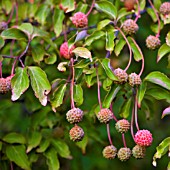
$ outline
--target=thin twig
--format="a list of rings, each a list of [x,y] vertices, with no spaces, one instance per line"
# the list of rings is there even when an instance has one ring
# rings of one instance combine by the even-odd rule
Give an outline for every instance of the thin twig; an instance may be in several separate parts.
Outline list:
[[[136,95],[135,93],[134,99],[135,103],[134,101],[135,105],[134,107],[136,108],[134,109],[135,115],[135,124],[138,131],[139,131],[138,118],[138,116],[137,111],[138,113],[137,104],[137,94],[136,96],[137,92],[137,89],[136,91]]]
[[[137,21],[140,17],[140,5],[138,0],[136,0],[136,1],[138,8],[138,13],[134,21],[137,22]]]
[[[130,54],[129,59],[129,60],[128,64],[124,70],[125,71],[127,71],[130,66],[132,59],[132,50],[128,40],[127,39],[125,35],[122,30],[118,27],[116,27],[122,35],[126,42],[128,46]]]
[[[23,62],[21,62],[21,58],[25,55],[28,50],[30,43],[30,42],[29,40],[25,49],[21,54],[22,55],[20,55],[17,57],[16,57],[12,66],[11,75],[15,74],[14,73],[14,71],[16,64],[17,60],[18,60],[22,63],[21,64],[23,68],[24,66]]]
[[[95,0],[93,0],[91,7],[87,13],[86,16],[88,16],[91,12],[94,7],[95,3]]]

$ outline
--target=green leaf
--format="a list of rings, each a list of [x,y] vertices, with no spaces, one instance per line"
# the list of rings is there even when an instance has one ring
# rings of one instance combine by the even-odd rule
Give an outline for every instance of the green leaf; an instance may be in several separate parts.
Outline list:
[[[121,19],[121,18],[127,16],[125,15],[129,15],[133,12],[127,12],[127,9],[125,8],[121,8],[118,12],[117,21]]]
[[[117,57],[119,55],[126,43],[126,41],[122,38],[116,43],[114,51]]]
[[[59,107],[63,102],[64,95],[66,90],[67,84],[61,84],[55,91],[51,100],[50,100],[52,107],[52,109],[55,113],[56,111],[55,107],[56,108]]]
[[[141,11],[145,9],[146,4],[146,0],[141,0],[140,3],[140,9]]]
[[[13,145],[11,145],[6,146],[6,155],[10,161],[16,162],[14,163],[17,164],[17,165],[25,170],[31,170],[29,160],[28,162],[28,158],[26,154],[25,147],[22,145],[17,145],[19,146]]]
[[[76,48],[71,52],[75,53],[75,55],[83,58],[90,59],[91,63],[92,62],[92,58],[91,53],[87,48],[82,47],[78,47]]]
[[[10,0],[4,0],[6,1],[1,1],[1,5],[2,9],[3,9],[7,12],[5,13],[8,14],[11,12],[12,8],[12,1]]]
[[[49,6],[45,4],[41,4],[41,5],[36,13],[35,18],[35,19],[43,25],[45,25],[48,14],[49,16],[50,10]]]
[[[159,145],[156,149],[157,151],[154,155],[152,164],[155,166],[156,166],[156,159],[160,159],[162,156],[166,154],[169,149],[170,143],[170,137],[169,137],[165,139],[159,144]]]
[[[97,9],[98,10],[102,11],[103,12],[113,19],[116,19],[117,15],[117,11],[115,6],[110,2],[106,1],[102,0],[104,1],[100,1],[95,4],[95,6]]]
[[[28,36],[28,39],[31,39],[31,35],[33,34],[33,26],[29,23],[24,23],[19,26],[17,28],[23,32]]]
[[[66,9],[65,13],[66,12],[67,13],[73,11],[75,8],[74,0],[62,0],[61,3],[64,9]]]
[[[77,106],[78,106],[82,105],[83,101],[83,90],[81,86],[81,84],[77,84],[75,85],[74,86],[74,101],[75,101]]]
[[[31,150],[39,145],[41,141],[42,137],[41,133],[34,131],[33,131],[29,137],[28,140],[28,145],[26,153],[27,151],[27,153],[31,151]]]
[[[45,139],[41,140],[41,142],[39,146],[40,147],[36,149],[36,152],[41,153],[45,152],[50,145],[50,141],[48,139]]]
[[[12,78],[11,83],[12,93],[11,100],[14,101],[18,99],[19,99],[20,96],[28,89],[29,85],[29,80],[27,72],[27,68],[25,67],[26,68],[22,68],[18,67],[16,70],[15,76]]]
[[[115,30],[113,28],[112,30],[106,31],[106,50],[112,52],[114,48],[115,45],[114,40],[116,38],[115,34]]]
[[[40,64],[41,61],[43,61],[45,53],[45,51],[42,46],[43,45],[37,44],[39,45],[31,45],[32,54],[33,60],[39,64]]]
[[[113,81],[108,78],[104,79],[102,86],[103,84],[103,89],[107,91],[110,91],[111,87]]]
[[[157,20],[157,18],[153,9],[151,8],[147,8],[146,10],[147,12],[151,17],[154,22],[158,21]]]
[[[161,0],[153,0],[154,7],[155,7],[158,11],[162,3]]]
[[[142,83],[139,87],[137,93],[138,107],[142,106],[141,105],[141,103],[144,97],[146,90],[146,84],[147,83],[143,82]]]
[[[62,31],[63,23],[64,17],[65,19],[64,11],[57,8],[54,10],[53,20],[54,26],[54,31],[56,35],[56,37],[58,37]]]
[[[165,43],[159,48],[158,52],[157,61],[158,63],[166,54],[170,53],[170,46],[169,46]]]
[[[1,152],[2,148],[3,143],[1,141],[0,143],[0,150]]]
[[[135,44],[135,40],[133,38],[129,37],[128,36],[128,40],[132,49],[134,55],[134,59],[138,62],[138,61],[142,60],[143,57],[142,52],[140,48],[136,42]]]
[[[101,30],[102,29],[106,26],[112,21],[108,19],[107,19],[100,21],[97,25],[97,30]]]
[[[95,32],[86,38],[84,46],[90,46],[92,43],[93,42],[99,39],[105,35],[106,34],[102,31],[95,31]]]
[[[119,91],[120,91],[121,87],[119,86],[113,86],[111,90],[109,91],[105,97],[104,101],[103,102],[103,108],[109,108],[111,103],[116,96]]]
[[[170,101],[170,92],[164,89],[160,88],[154,88],[147,90],[146,94],[151,96],[157,100],[165,100]]]
[[[18,133],[13,132],[11,133],[10,133],[5,136],[4,136],[2,140],[8,143],[14,144],[13,143],[25,144],[26,142],[26,141],[23,135],[22,135]]]
[[[1,33],[2,38],[7,39],[21,40],[25,40],[23,41],[27,40],[27,36],[21,31],[18,29],[14,28],[10,28],[5,30]]]
[[[152,72],[148,75],[147,76],[145,79],[145,80],[158,85],[163,87],[164,88],[168,90],[170,90],[170,79],[164,74],[160,72],[156,71],[154,72]]]
[[[120,113],[119,113],[121,117],[126,118],[128,117],[131,112],[131,110],[132,98],[130,98],[126,101],[124,102],[126,103],[124,103],[122,108],[121,109]]]
[[[57,156],[57,152],[53,149],[52,148],[50,149],[46,152],[44,153],[46,154],[44,154],[47,159],[47,163],[48,167],[49,170],[59,170],[60,168],[60,164]]]
[[[166,43],[169,47],[170,45],[170,31],[169,31],[166,36]]]
[[[28,67],[29,74],[31,79],[31,85],[34,91],[35,95],[39,100],[44,107],[47,103],[47,96],[51,89],[51,87],[46,75],[46,73],[39,67],[35,66],[32,66]]]
[[[162,114],[162,117],[160,118],[163,118],[168,115],[170,115],[170,107],[168,107],[165,109],[164,110]]]
[[[55,139],[55,141],[53,138],[51,142],[54,147],[59,155],[64,158],[71,158],[70,153],[69,147],[68,146],[64,141],[58,140]]]
[[[48,54],[46,52],[47,58],[46,56],[44,60],[45,62],[45,63],[50,65],[54,64],[57,60],[57,58],[56,53],[52,53]]]
[[[86,152],[86,148],[88,143],[88,139],[87,135],[85,135],[82,141],[77,142],[76,145],[80,148],[81,148],[83,154],[87,153]]]
[[[48,32],[45,31],[36,27],[32,27],[34,28],[33,36],[32,34],[32,39],[35,37],[40,37],[44,38],[49,37],[49,36]]]
[[[103,68],[104,68],[105,71],[108,77],[112,80],[117,80],[118,82],[118,79],[114,74],[112,70],[110,68],[110,59],[106,58],[104,59],[103,59],[101,63]]]
[[[0,50],[5,44],[5,43],[4,39],[0,36]]]

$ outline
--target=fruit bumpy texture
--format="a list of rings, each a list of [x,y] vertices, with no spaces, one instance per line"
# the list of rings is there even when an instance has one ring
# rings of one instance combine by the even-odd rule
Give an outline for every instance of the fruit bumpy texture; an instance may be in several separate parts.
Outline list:
[[[130,35],[136,33],[139,28],[135,21],[131,19],[126,19],[128,20],[124,21],[123,25],[123,29],[125,33]]]
[[[83,13],[81,12],[77,12],[77,14],[76,12],[72,18],[71,16],[71,20],[74,25],[78,28],[83,28],[88,26],[88,20],[87,16]]]
[[[66,113],[66,117],[69,123],[73,124],[74,123],[80,123],[78,122],[82,121],[83,117],[83,111],[81,109],[77,108],[74,108],[70,110]]]
[[[161,14],[165,15],[169,15],[170,13],[170,2],[163,2],[165,3],[161,3],[163,4],[161,5],[159,10]]]
[[[153,140],[152,135],[150,132],[151,131],[145,130],[141,130],[137,131],[137,133],[135,134],[135,138],[134,139],[136,144],[140,146],[150,146],[151,145]]]
[[[118,77],[119,81],[114,82],[116,83],[120,84],[118,83],[122,84],[126,82],[127,82],[128,78],[128,74],[123,70],[119,68],[118,68],[114,70],[114,74]]]
[[[132,155],[137,159],[141,159],[144,158],[146,150],[146,148],[142,146],[136,145],[137,146],[133,147],[132,151]]]
[[[115,125],[116,130],[121,133],[124,133],[128,131],[130,127],[130,122],[129,124],[128,120],[124,119],[122,119],[118,121]]]
[[[146,45],[149,49],[153,50],[159,47],[161,42],[160,41],[158,37],[151,35],[147,37],[146,41]]]
[[[103,109],[101,109],[99,113],[97,115],[98,120],[102,123],[108,123],[112,118],[113,120],[113,114],[109,109],[105,108]]]
[[[5,78],[0,78],[0,93],[3,94],[4,94],[10,91],[11,89],[11,80],[14,75],[10,75],[12,76],[9,76]]]
[[[61,57],[64,57],[65,59],[69,59],[74,56],[74,53],[71,52],[75,49],[75,45],[74,47],[73,45],[69,51],[68,44],[69,43],[65,42],[60,46],[60,53]]]
[[[80,126],[76,125],[70,130],[69,134],[70,136],[70,138],[71,140],[77,142],[82,140],[84,136],[84,132],[82,128]]]
[[[111,145],[107,146],[104,148],[102,154],[103,152],[103,157],[105,157],[107,159],[114,159],[116,156],[117,152],[117,148],[115,146]]]
[[[124,148],[120,148],[117,154],[118,158],[122,161],[127,161],[131,156],[131,150],[129,148],[125,147]]]
[[[142,81],[141,80],[140,76],[135,73],[131,73],[128,78],[129,82],[129,84],[133,87],[135,85],[140,85]]]

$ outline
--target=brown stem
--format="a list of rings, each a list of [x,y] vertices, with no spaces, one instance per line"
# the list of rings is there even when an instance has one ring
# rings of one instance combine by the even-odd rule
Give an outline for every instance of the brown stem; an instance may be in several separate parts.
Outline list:
[[[156,35],[156,37],[159,37],[160,35],[160,21],[159,16],[152,2],[150,1],[152,0],[148,0],[152,8],[153,9],[158,21],[158,31]]]
[[[22,55],[20,55],[17,57],[16,57],[12,66],[11,75],[15,74],[14,73],[14,71],[16,64],[17,60],[19,60],[21,63],[22,67],[24,67],[24,65],[21,59],[26,53],[28,50],[30,43],[30,42],[29,40],[25,49],[21,54]]]
[[[122,30],[118,27],[116,27],[122,35],[126,42],[128,46],[130,54],[129,60],[128,64],[124,70],[125,71],[127,71],[130,66],[132,59],[132,50],[128,40]]]
[[[92,4],[89,10],[86,15],[87,17],[89,15],[94,7],[95,3],[95,0],[93,0]]]
[[[142,57],[142,65],[139,75],[140,77],[142,75],[144,68],[144,57],[142,52],[138,45],[134,39],[134,38],[131,37],[132,40],[138,49],[140,54]]]
[[[74,62],[73,58],[70,59],[72,74],[72,78],[70,86],[70,90],[71,100],[71,107],[72,109],[75,108],[74,101],[74,95],[73,97],[74,93],[74,81],[75,73],[74,66]]]

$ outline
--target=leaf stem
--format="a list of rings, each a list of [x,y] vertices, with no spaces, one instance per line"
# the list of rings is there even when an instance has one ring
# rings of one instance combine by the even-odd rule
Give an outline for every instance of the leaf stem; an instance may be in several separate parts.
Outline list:
[[[21,54],[22,55],[17,56],[14,61],[12,67],[11,71],[11,75],[15,74],[14,73],[14,71],[16,64],[17,60],[19,60],[21,63],[22,67],[25,67],[21,59],[27,52],[30,44],[30,42],[29,40],[25,49]]]
[[[110,145],[113,145],[110,133],[110,127],[108,122],[106,126],[107,126],[107,132],[108,138]]]
[[[72,76],[71,85],[70,83],[70,88],[71,102],[71,107],[72,109],[75,108],[74,101],[74,95],[73,97],[74,93],[74,79],[75,75],[74,64],[74,60],[72,57],[70,60],[71,66]]]
[[[95,0],[93,0],[92,4],[89,10],[86,15],[87,17],[89,15],[94,7],[95,3]]]
[[[12,9],[8,20],[7,22],[7,26],[11,21],[14,13],[15,4],[14,2],[12,5]]]
[[[160,21],[159,16],[152,2],[150,1],[152,0],[148,0],[152,8],[153,9],[158,21],[158,31],[156,35],[157,39],[160,35]]]
[[[134,107],[133,107],[131,119],[131,134],[134,141],[135,141],[134,138],[134,132],[133,128],[134,120]]]
[[[98,96],[98,100],[100,108],[101,111],[102,107],[102,106],[100,94],[100,84],[98,72],[98,67],[96,65],[96,70],[97,82],[97,86]]]
[[[128,40],[122,30],[118,27],[116,27],[120,33],[121,33],[127,44],[129,49],[130,55],[128,64],[124,70],[125,71],[127,71],[130,66],[132,59],[132,50]]]
[[[140,5],[138,0],[136,0],[136,1],[138,8],[138,12],[136,17],[134,21],[137,22],[137,21],[140,17]]]
[[[142,66],[140,71],[139,76],[141,76],[144,70],[144,57],[142,52],[140,48],[134,39],[134,38],[131,37],[132,40],[138,49],[140,54],[142,57]]]

